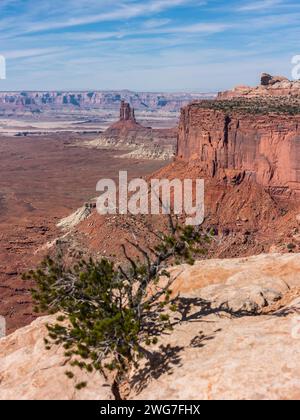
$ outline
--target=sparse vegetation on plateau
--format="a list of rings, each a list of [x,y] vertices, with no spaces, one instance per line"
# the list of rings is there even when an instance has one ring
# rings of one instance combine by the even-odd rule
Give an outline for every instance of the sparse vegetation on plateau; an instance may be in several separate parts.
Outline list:
[[[239,98],[227,100],[206,100],[195,102],[194,101],[193,106],[220,111],[230,114],[236,112],[248,114],[259,115],[275,114],[298,115],[300,114],[300,97],[295,96],[293,97],[268,97],[246,98]]]

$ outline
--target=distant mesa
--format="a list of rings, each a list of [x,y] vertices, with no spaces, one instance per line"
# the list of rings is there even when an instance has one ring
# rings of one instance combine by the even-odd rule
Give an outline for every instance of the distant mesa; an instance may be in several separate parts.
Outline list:
[[[160,93],[136,92],[125,90],[120,91],[47,91],[43,92],[35,91],[11,92],[0,92],[0,112],[14,113],[21,110],[29,110],[32,112],[39,112],[56,109],[81,109],[86,110],[97,109],[115,111],[119,110],[120,103],[121,99],[134,106],[135,110],[142,111],[154,111],[179,112],[181,107],[186,105],[193,100],[202,99],[211,99],[216,97],[215,93]],[[127,104],[123,111],[128,112]]]

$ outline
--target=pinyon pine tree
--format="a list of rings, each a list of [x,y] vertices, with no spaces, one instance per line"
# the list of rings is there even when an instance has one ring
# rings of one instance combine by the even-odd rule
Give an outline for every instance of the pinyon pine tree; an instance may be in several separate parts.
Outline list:
[[[122,246],[126,262],[125,266],[116,266],[110,261],[104,258],[99,261],[93,259],[77,261],[71,268],[66,266],[61,256],[54,259],[47,257],[38,269],[25,274],[24,278],[34,280],[36,285],[32,293],[37,312],[58,313],[56,323],[47,326],[49,334],[45,341],[48,350],[54,345],[62,345],[65,350],[65,355],[71,367],[66,373],[68,377],[73,378],[72,365],[91,372],[95,370],[105,375],[110,371],[115,372],[114,392],[118,395],[119,386],[125,378],[128,371],[132,366],[137,367],[141,359],[149,353],[146,349],[149,345],[157,343],[161,334],[172,329],[170,314],[177,310],[176,299],[171,298],[172,292],[171,287],[174,279],[167,270],[169,264],[186,262],[193,265],[195,255],[204,250],[209,237],[193,227],[181,227],[170,218],[170,234],[157,234],[158,244],[152,249],[145,249],[136,243],[128,242],[141,256],[135,259],[128,256],[128,248]],[[85,387],[85,383],[76,384],[78,389]]]

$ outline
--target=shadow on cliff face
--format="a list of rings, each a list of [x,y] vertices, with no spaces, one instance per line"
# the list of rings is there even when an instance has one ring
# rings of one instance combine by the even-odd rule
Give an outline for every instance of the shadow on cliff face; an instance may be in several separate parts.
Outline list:
[[[157,380],[165,374],[171,377],[178,369],[183,367],[184,362],[183,355],[189,349],[202,349],[215,339],[224,330],[221,328],[217,328],[208,333],[201,329],[188,343],[186,343],[182,346],[167,344],[161,344],[158,350],[146,352],[147,360],[143,367],[136,371],[130,382],[130,388],[137,394],[139,394],[148,387],[151,381]],[[179,315],[174,318],[173,327],[184,325],[188,322],[199,323],[212,323],[218,326],[217,319],[219,318],[207,319],[206,317],[213,314],[220,318],[225,317],[232,319],[247,317],[258,317],[263,315],[262,313],[250,312],[245,310],[235,311],[231,310],[224,305],[213,308],[212,303],[200,298],[179,297],[177,304]],[[299,310],[298,303],[272,314],[280,317],[285,317]]]
[[[131,381],[131,388],[138,392],[138,393],[144,390],[147,386],[150,380],[153,379],[157,380],[164,374],[172,375],[174,366],[181,367],[181,358],[180,354],[184,349],[184,347],[176,346],[172,346],[169,344],[167,345],[160,345],[159,350],[148,354],[148,359],[144,367],[137,371],[133,377]]]
[[[169,345],[161,345],[158,350],[151,352],[150,351],[146,353],[147,360],[143,368],[139,369],[134,375],[130,381],[132,390],[133,388],[138,394],[147,387],[150,381],[159,379],[162,375],[167,374],[171,376],[175,367],[181,367],[181,355],[184,351],[185,347]],[[180,318],[174,318],[173,326],[179,325],[183,322],[190,321],[200,322],[201,319],[208,314],[218,312],[210,308],[210,304],[201,299],[193,298],[179,298],[177,304],[178,310]],[[219,329],[208,335],[201,331],[196,335],[186,347],[195,348],[202,348],[209,342],[215,338],[216,334],[223,330]],[[194,315],[190,314],[196,306],[201,306],[201,310]]]
[[[214,305],[210,301],[200,298],[196,298],[180,297],[178,300],[177,305],[180,316],[180,318],[176,318],[173,325],[179,324],[183,322],[200,322],[207,316],[211,315],[215,315],[221,317],[240,318],[250,316],[258,316],[262,314],[254,309],[246,309],[234,310],[230,307],[226,301],[218,306]],[[216,330],[215,333],[219,332],[219,330]]]
[[[178,311],[181,317],[180,319],[176,317],[176,322],[180,323],[183,322],[195,322],[199,321],[203,317],[212,314],[216,313],[220,310],[212,309],[211,302],[204,300],[200,298],[192,298],[180,297],[177,303]]]

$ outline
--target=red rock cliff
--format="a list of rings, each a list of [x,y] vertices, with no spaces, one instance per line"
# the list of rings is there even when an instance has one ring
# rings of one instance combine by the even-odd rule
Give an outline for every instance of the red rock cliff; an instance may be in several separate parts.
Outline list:
[[[251,177],[264,186],[268,187],[276,193],[291,190],[300,193],[300,115],[278,115],[272,114],[262,115],[241,113],[237,111],[227,112],[222,110],[205,108],[200,104],[194,103],[182,109],[179,128],[178,147],[178,158],[185,160],[199,160],[211,176],[216,176],[220,169],[236,170]]]

